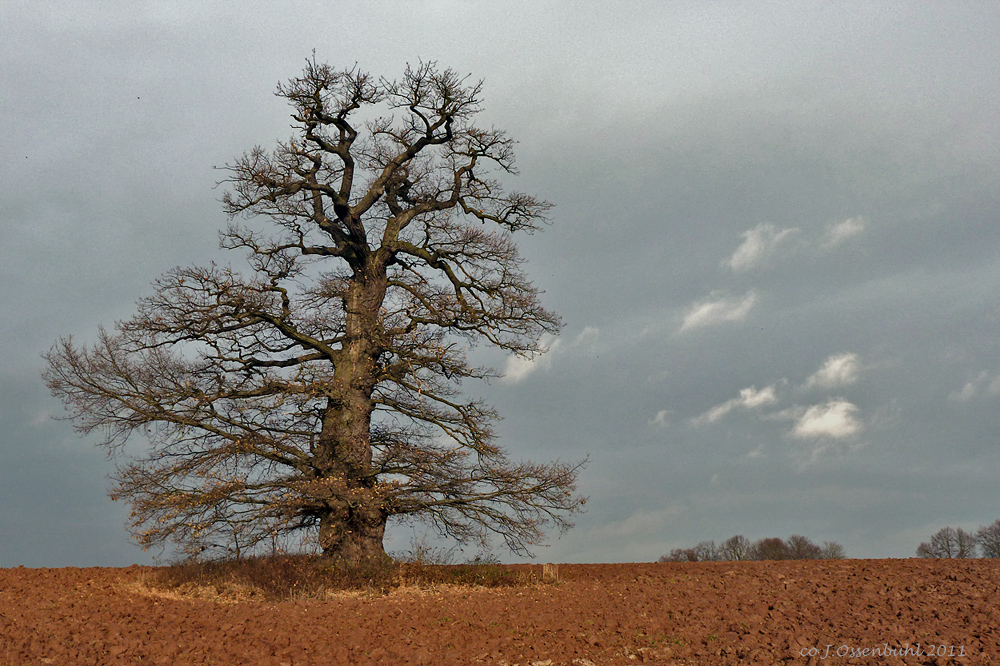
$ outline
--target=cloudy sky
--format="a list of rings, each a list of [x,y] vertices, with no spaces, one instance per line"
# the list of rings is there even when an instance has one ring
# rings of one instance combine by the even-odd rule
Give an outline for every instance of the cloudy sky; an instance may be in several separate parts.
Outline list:
[[[0,566],[124,565],[153,560],[130,542],[123,525],[128,510],[105,497],[114,461],[73,432],[40,380],[41,354],[62,334],[93,341],[99,326],[128,316],[153,279],[171,267],[222,259],[215,232],[225,224],[215,170],[256,144],[267,146],[290,135],[288,111],[272,94],[277,82],[298,75],[313,48],[319,60],[393,77],[421,57],[485,79],[483,124],[506,128],[518,142],[519,188],[556,203],[550,229],[521,241],[531,275],[567,325],[536,362],[495,358],[506,379],[465,389],[494,403],[505,416],[500,433],[514,456],[539,460],[591,458],[579,482],[590,510],[537,557],[562,562],[650,561],[675,548],[741,533],[752,539],[795,534],[840,542],[853,557],[910,557],[920,542],[945,525],[975,529],[1000,517],[1000,5],[994,2],[418,2],[263,2],[252,5],[192,2],[7,2],[0,5],[0,231]],[[389,549],[405,547],[415,532],[407,526],[392,533]]]

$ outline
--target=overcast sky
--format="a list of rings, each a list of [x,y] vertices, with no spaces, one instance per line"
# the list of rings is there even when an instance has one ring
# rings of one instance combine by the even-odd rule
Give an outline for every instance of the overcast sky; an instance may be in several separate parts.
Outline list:
[[[646,561],[701,540],[803,534],[817,541],[838,541],[852,557],[907,557],[943,525],[975,529],[1000,517],[1000,4],[994,2],[371,2],[5,2],[0,6],[0,231],[0,566],[114,566],[153,561],[128,540],[125,508],[106,499],[114,461],[72,431],[40,379],[41,355],[62,334],[93,341],[99,325],[128,317],[154,278],[173,267],[227,259],[217,248],[217,231],[225,224],[215,170],[256,144],[268,147],[291,134],[287,108],[272,94],[277,83],[299,74],[313,48],[319,60],[394,78],[420,57],[485,79],[483,123],[505,128],[518,142],[519,188],[556,203],[550,229],[520,241],[530,274],[567,325],[535,363],[495,358],[508,375],[489,386],[465,385],[470,396],[483,395],[506,416],[499,431],[514,457],[539,460],[591,458],[579,487],[590,499],[575,528],[537,553],[540,560],[570,562]],[[409,526],[391,533],[389,550],[405,548],[415,532]]]

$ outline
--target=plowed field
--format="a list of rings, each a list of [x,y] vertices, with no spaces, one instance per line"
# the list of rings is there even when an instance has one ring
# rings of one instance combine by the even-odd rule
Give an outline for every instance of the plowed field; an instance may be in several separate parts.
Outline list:
[[[232,603],[155,594],[140,585],[149,569],[0,569],[0,665],[181,664],[311,665],[368,664],[503,664],[512,665],[699,664],[1000,664],[1000,561],[920,559],[721,563],[561,565],[559,583],[507,589],[445,588],[433,590],[401,589],[386,595],[337,594],[325,599]]]

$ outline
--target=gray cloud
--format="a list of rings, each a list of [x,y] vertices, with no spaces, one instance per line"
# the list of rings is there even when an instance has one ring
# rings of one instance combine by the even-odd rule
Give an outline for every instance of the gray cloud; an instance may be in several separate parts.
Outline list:
[[[905,556],[942,525],[975,527],[1000,517],[988,506],[1000,465],[998,391],[1000,261],[1000,88],[992,66],[1000,57],[1000,11],[991,3],[939,6],[874,3],[853,9],[777,4],[752,12],[735,3],[636,3],[629,13],[614,5],[448,3],[296,2],[239,9],[182,2],[148,5],[13,2],[0,7],[3,104],[0,276],[4,352],[0,401],[0,565],[126,564],[151,558],[127,543],[122,511],[103,494],[114,464],[50,415],[61,413],[39,383],[40,355],[60,334],[92,340],[98,325],[128,316],[151,280],[174,265],[234,260],[216,249],[216,232],[222,225],[218,167],[256,144],[268,146],[290,134],[286,109],[270,94],[277,82],[297,73],[314,47],[318,58],[395,76],[406,62],[429,57],[486,80],[483,117],[518,139],[519,188],[556,202],[551,229],[521,241],[529,272],[567,327],[534,362],[474,352],[508,373],[506,380],[462,389],[496,404],[505,419],[498,428],[515,458],[591,460],[580,482],[591,510],[539,557],[565,561],[645,560],[704,539],[802,534],[843,543],[851,556]],[[390,537],[404,546],[411,529],[403,526]]]

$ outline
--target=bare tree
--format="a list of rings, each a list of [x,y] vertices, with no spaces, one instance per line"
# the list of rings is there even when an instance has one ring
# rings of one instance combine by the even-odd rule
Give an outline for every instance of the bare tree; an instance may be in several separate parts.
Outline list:
[[[1000,557],[1000,520],[997,520],[990,525],[980,527],[976,534],[979,545],[981,547],[983,557],[990,558],[996,558]]]
[[[730,561],[736,561],[748,559],[752,544],[743,535],[735,535],[722,543],[720,547],[720,559]]]
[[[965,531],[959,527],[956,531],[956,540],[957,552],[956,557],[961,558],[976,558],[977,554],[978,540],[976,535]]]
[[[956,537],[955,530],[950,527],[944,527],[932,536],[930,542],[922,542],[917,549],[917,555],[922,558],[950,558],[954,557],[956,550]]]
[[[826,541],[821,549],[820,558],[823,559],[843,559],[846,557],[844,548],[841,544],[831,541]]]
[[[719,550],[714,541],[709,540],[698,543],[694,548],[695,553],[698,561],[718,561],[721,559]]]
[[[694,548],[678,548],[676,549],[672,549],[669,554],[661,556],[657,561],[661,563],[672,562],[698,562],[698,555]]]
[[[574,493],[580,463],[537,464],[511,461],[494,439],[495,411],[478,401],[462,401],[457,394],[461,380],[495,377],[496,371],[468,363],[468,347],[481,342],[528,358],[543,351],[538,337],[559,330],[559,319],[540,305],[537,291],[525,277],[513,235],[538,229],[551,205],[528,195],[507,190],[499,180],[515,173],[513,142],[503,131],[475,127],[482,86],[429,62],[407,68],[401,80],[377,79],[356,69],[336,70],[310,59],[302,75],[277,88],[293,108],[295,135],[270,153],[256,147],[229,166],[224,206],[230,217],[267,217],[266,232],[232,222],[221,235],[221,247],[247,253],[250,274],[216,266],[177,268],[155,282],[155,294],[141,300],[137,314],[87,348],[63,338],[47,353],[49,389],[64,401],[79,431],[104,433],[103,446],[117,454],[136,432],[149,438],[149,454],[122,465],[111,497],[132,503],[132,530],[143,547],[174,541],[189,547],[234,546],[244,553],[278,535],[313,533],[323,554],[353,562],[385,557],[382,542],[388,518],[424,518],[445,535],[463,542],[499,535],[516,554],[541,540],[545,523],[566,529],[585,500]]]
[[[976,536],[960,528],[956,529],[949,527],[944,527],[932,536],[930,542],[921,543],[917,549],[917,556],[924,558],[974,558],[976,554]]]
[[[691,548],[678,548],[659,558],[658,562],[688,562],[711,561],[811,559],[841,559],[845,557],[844,548],[836,542],[825,542],[823,547],[819,547],[806,537],[799,535],[792,535],[786,542],[779,538],[765,538],[752,543],[741,535],[736,535],[717,545],[712,541],[704,541]]]
[[[669,554],[661,556],[657,562],[691,562],[718,561],[720,558],[720,552],[713,541],[704,541],[699,543],[694,548],[680,548],[671,550]]]
[[[775,537],[763,538],[755,542],[752,546],[749,559],[756,560],[783,560],[790,559],[790,551],[788,546],[782,539]]]
[[[799,535],[793,535],[787,540],[788,554],[789,559],[820,559],[822,554],[822,549],[805,536]]]

